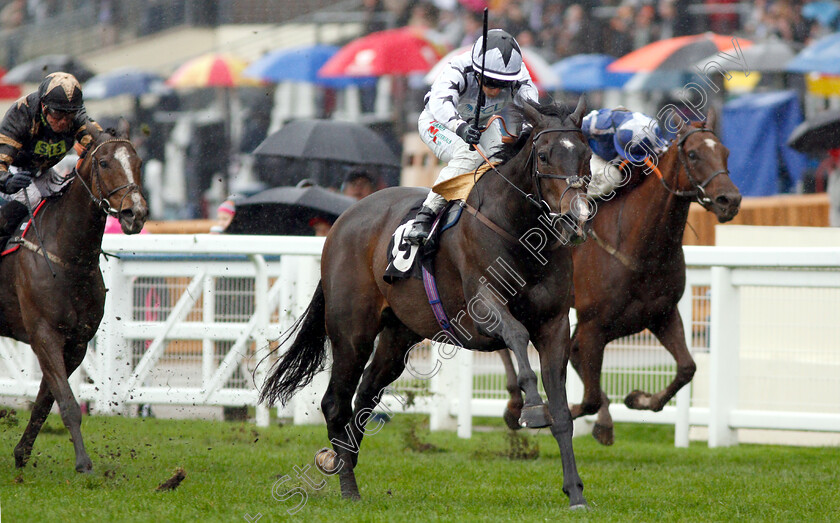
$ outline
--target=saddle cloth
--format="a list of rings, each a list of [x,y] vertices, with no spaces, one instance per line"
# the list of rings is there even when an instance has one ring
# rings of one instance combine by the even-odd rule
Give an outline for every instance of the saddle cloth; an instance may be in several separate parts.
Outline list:
[[[463,208],[459,202],[451,201],[436,219],[428,239],[423,246],[409,244],[404,239],[404,235],[410,230],[418,211],[422,205],[422,199],[418,201],[403,218],[391,237],[388,250],[388,264],[383,278],[385,282],[391,284],[396,280],[412,278],[423,280],[422,267],[424,266],[432,273],[432,262],[439,245],[439,238],[443,231],[452,227],[458,222]]]

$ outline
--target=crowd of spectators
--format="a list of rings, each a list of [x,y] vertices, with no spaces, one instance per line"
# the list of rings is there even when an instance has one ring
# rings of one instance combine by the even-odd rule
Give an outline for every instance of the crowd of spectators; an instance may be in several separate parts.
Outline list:
[[[550,62],[579,53],[604,53],[618,57],[657,40],[707,31],[735,35],[758,40],[774,37],[796,44],[805,44],[814,38],[837,30],[838,19],[825,23],[803,16],[803,7],[810,2],[799,0],[757,0],[753,2],[739,2],[735,0],[586,0],[575,2],[552,0],[490,0],[490,27],[503,28],[515,36],[521,45],[536,48]],[[389,22],[396,26],[418,26],[427,29],[431,39],[451,48],[472,44],[481,33],[481,0],[363,0],[364,11],[367,15],[367,32],[384,29]]]

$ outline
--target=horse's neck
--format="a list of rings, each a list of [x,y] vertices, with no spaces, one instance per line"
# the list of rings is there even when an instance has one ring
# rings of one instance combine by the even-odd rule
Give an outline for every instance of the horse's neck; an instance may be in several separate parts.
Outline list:
[[[105,224],[105,215],[95,204],[83,183],[91,188],[90,177],[81,178],[79,174],[64,194],[44,208],[44,228],[48,230],[41,233],[46,242],[48,236],[52,239],[46,249],[62,259],[73,264],[93,263],[98,260]]]
[[[639,256],[646,258],[663,256],[670,257],[673,250],[681,248],[691,200],[675,195],[666,188],[655,173],[645,174],[645,180],[634,190],[627,193],[625,209],[638,209],[636,219],[644,222],[632,230],[627,229],[626,238],[621,238],[622,246],[627,241],[634,243],[633,250],[637,251]],[[682,165],[679,160],[677,146],[673,145],[659,159],[658,167],[667,185],[673,190],[678,190],[679,180],[683,178]]]
[[[473,206],[497,225],[513,236],[518,238],[528,230],[536,225],[539,213],[535,206],[527,201],[525,196],[507,182],[505,178],[521,189],[526,194],[533,193],[533,188],[529,186],[530,180],[527,170],[527,154],[523,152],[504,164],[498,167],[499,173],[489,170],[479,179],[467,200]]]

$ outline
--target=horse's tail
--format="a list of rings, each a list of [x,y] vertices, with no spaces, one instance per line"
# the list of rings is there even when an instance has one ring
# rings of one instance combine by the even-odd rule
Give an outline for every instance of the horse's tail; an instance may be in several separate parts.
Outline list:
[[[284,405],[295,392],[311,382],[315,374],[323,368],[326,352],[325,300],[321,282],[319,282],[311,302],[302,316],[298,318],[282,340],[278,348],[283,346],[297,330],[297,335],[286,353],[272,365],[269,376],[263,385],[260,396],[260,402],[268,401],[269,406],[279,400]]]

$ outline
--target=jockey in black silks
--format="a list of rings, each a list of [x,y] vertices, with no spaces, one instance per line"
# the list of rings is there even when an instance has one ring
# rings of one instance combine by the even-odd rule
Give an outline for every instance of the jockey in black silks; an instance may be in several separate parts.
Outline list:
[[[42,199],[60,192],[69,183],[70,177],[61,177],[53,168],[78,143],[76,150],[81,156],[92,140],[88,130],[92,126],[101,131],[97,123],[89,119],[85,111],[81,85],[73,75],[63,72],[56,72],[46,76],[36,91],[18,100],[11,106],[0,124],[0,191],[3,204],[0,208],[0,247],[13,234],[19,222],[30,211],[25,205],[31,205],[32,211]]]

